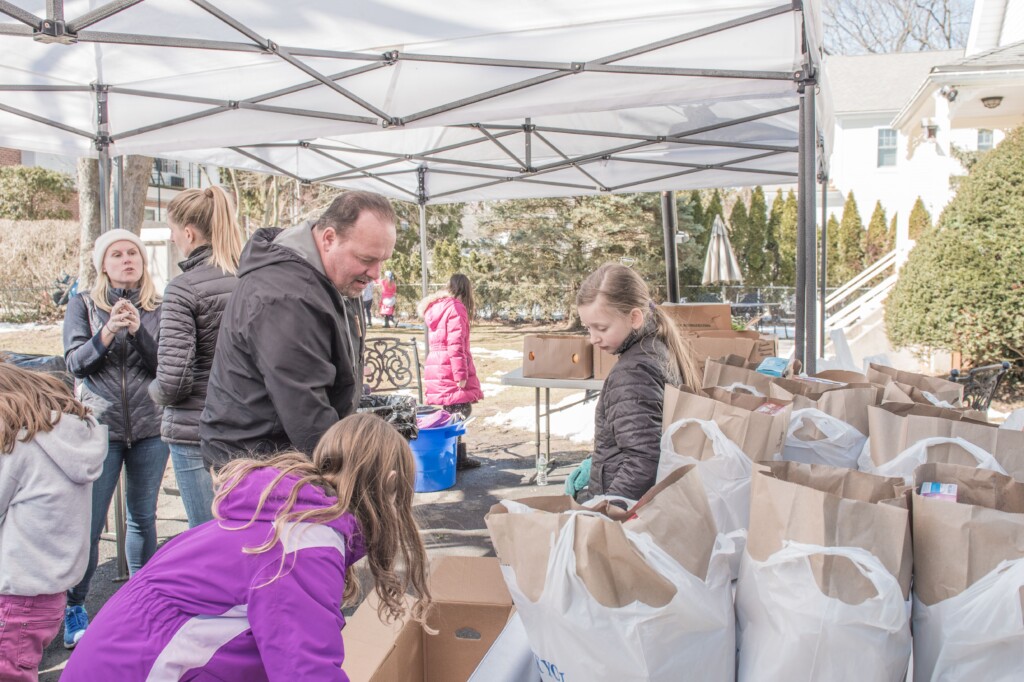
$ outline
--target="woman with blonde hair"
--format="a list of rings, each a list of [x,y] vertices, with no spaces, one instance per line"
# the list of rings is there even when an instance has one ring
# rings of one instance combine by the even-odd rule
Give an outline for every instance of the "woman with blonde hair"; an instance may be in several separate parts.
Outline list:
[[[81,582],[69,591],[65,622],[64,646],[73,649],[84,633],[89,621],[84,602],[98,561],[98,543],[123,466],[126,472],[127,533],[126,548],[129,572],[135,573],[157,549],[156,512],[158,495],[168,455],[167,446],[160,440],[160,410],[148,396],[147,387],[156,374],[159,330],[160,302],[147,268],[145,247],[139,236],[119,228],[100,234],[92,253],[97,279],[92,290],[70,298],[65,315],[63,334],[66,365],[76,380],[79,398],[108,429],[109,445],[101,476],[92,488],[91,547],[87,568]]]
[[[167,218],[173,243],[186,258],[178,264],[183,273],[172,280],[165,290],[162,307],[157,374],[149,389],[153,400],[164,407],[161,435],[170,450],[170,456],[190,528],[212,519],[211,508],[213,497],[212,480],[200,452],[199,423],[206,399],[207,389],[222,313],[238,281],[236,275],[243,244],[242,232],[236,220],[231,200],[220,187],[181,191],[168,205]]]
[[[673,321],[656,305],[645,282],[636,272],[619,263],[605,263],[583,281],[576,299],[578,312],[594,346],[619,357],[605,381],[596,407],[595,424],[595,443],[587,496],[608,495],[637,500],[654,485],[660,454],[661,427],[665,385],[698,387],[696,366],[692,354]],[[625,504],[612,502],[620,507],[624,517]]]
[[[66,605],[66,591],[82,578],[88,561],[93,482],[100,476],[107,448],[107,429],[97,424],[86,407],[74,398],[69,388],[56,377],[23,369],[0,360],[0,679],[11,682],[37,680],[37,670],[44,649],[58,633]]]
[[[61,682],[116,679],[125,682],[159,679],[280,680],[346,680],[342,607],[358,600],[359,583],[352,566],[365,555],[379,601],[378,615],[387,622],[408,617],[423,623],[430,603],[426,572],[427,557],[412,514],[414,463],[408,444],[395,428],[373,414],[354,414],[333,425],[319,441],[311,460],[300,452],[286,453],[267,460],[235,459],[217,473],[216,521],[188,530],[165,545],[150,563],[107,602],[65,669]],[[411,589],[414,600],[410,608],[406,595]]]

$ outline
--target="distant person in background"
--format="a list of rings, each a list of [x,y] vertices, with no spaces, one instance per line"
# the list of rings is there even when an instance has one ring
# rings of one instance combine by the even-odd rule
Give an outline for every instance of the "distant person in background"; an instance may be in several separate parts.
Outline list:
[[[243,244],[242,232],[236,220],[232,202],[220,187],[210,187],[205,189],[189,189],[177,195],[167,208],[172,241],[186,259],[178,264],[183,272],[167,285],[163,300],[156,379],[149,386],[149,394],[157,404],[165,406],[161,431],[162,439],[168,444],[177,482],[190,527],[212,520],[213,481],[201,455],[199,431],[200,417],[206,401],[207,389],[222,313],[237,283],[236,273]]]
[[[428,329],[430,346],[425,363],[424,378],[425,399],[428,404],[442,406],[446,411],[468,417],[472,411],[472,404],[482,399],[483,395],[470,350],[470,327],[475,315],[475,305],[471,283],[466,275],[457,273],[451,277],[447,288],[424,299],[418,306],[418,311]],[[460,438],[458,444],[457,470],[480,467],[480,461],[468,456],[466,445]]]
[[[367,328],[372,327],[372,308],[374,293],[374,283],[370,282],[364,289],[361,296],[361,302],[363,311],[365,318],[365,323]]]
[[[384,319],[384,327],[389,328],[394,319],[397,303],[397,285],[394,273],[391,271],[386,271],[383,276],[377,283],[381,288],[381,299],[379,311]]]
[[[21,369],[0,359],[0,679],[9,682],[34,682],[45,647],[59,633],[67,598],[66,591],[80,581],[88,564],[93,482],[101,475],[107,448],[107,428],[98,424],[85,406],[73,398],[71,389],[55,376]]]
[[[96,241],[92,255],[97,276],[92,290],[70,298],[62,329],[67,369],[77,379],[80,400],[93,411],[99,423],[108,427],[109,445],[101,476],[93,485],[91,518],[90,553],[84,578],[68,592],[68,605],[65,615],[64,646],[72,649],[83,636],[89,620],[84,604],[98,561],[99,541],[123,465],[126,475],[127,536],[126,550],[129,573],[135,574],[157,550],[156,510],[158,496],[168,457],[168,447],[160,440],[161,409],[150,399],[147,388],[156,375],[161,302],[148,271],[144,245],[139,236],[127,230],[117,229],[102,233]]]

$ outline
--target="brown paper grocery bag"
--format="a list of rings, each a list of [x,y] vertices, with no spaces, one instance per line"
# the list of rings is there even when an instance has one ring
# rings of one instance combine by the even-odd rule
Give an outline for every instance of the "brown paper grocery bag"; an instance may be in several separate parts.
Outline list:
[[[638,601],[653,606],[665,606],[675,594],[675,587],[647,564],[627,539],[623,527],[647,534],[690,573],[703,580],[706,576],[717,533],[705,493],[696,468],[692,465],[677,470],[650,490],[631,510],[632,517],[621,524],[606,517],[587,514],[569,515],[561,512],[584,509],[565,496],[559,496],[554,503],[549,496],[517,500],[538,513],[510,513],[503,504],[494,505],[485,518],[499,561],[513,568],[519,588],[535,602],[543,591],[551,548],[563,525],[571,520],[577,524],[574,548],[578,575],[598,602],[613,609]]]
[[[918,441],[933,437],[962,438],[990,453],[1013,478],[1024,481],[1024,431],[1001,429],[996,425],[971,419],[961,411],[914,403],[889,403],[869,408],[870,437],[870,457],[876,467],[891,460]],[[959,448],[951,445],[929,448],[929,461],[966,465],[973,465],[974,461]]]
[[[914,555],[914,592],[924,604],[930,606],[959,594],[990,572],[1002,561],[1024,557],[1024,484],[995,472],[950,464],[930,463],[919,466],[915,472],[915,490],[912,499],[912,512]],[[916,491],[925,482],[957,484],[957,501],[920,496]]]
[[[872,553],[899,581],[906,599],[909,595],[912,561],[909,513],[897,500],[898,488],[904,484],[902,478],[886,478],[846,469],[792,462],[768,462],[755,467],[752,480],[750,524],[746,549],[754,560],[763,561],[780,549],[786,540],[832,547],[860,547]],[[847,559],[839,557],[816,556],[811,559],[812,570],[822,592],[851,604],[859,603],[875,594],[874,588]]]
[[[782,378],[774,380],[768,395],[774,398],[792,401],[794,410],[813,408],[821,411],[853,426],[864,435],[869,435],[868,407],[879,404],[882,393],[879,387],[866,383],[856,384],[808,379],[789,379]]]
[[[923,394],[924,390],[930,393],[939,400],[947,402],[954,406],[958,406],[962,400],[963,394],[963,385],[942,378],[904,371],[893,368],[871,363],[866,373],[868,380],[873,383],[885,385],[895,381],[915,402],[932,403]]]
[[[754,461],[775,459],[781,454],[792,411],[792,404],[786,401],[730,392],[720,388],[712,388],[699,394],[666,386],[663,413],[662,431],[681,419],[693,418],[716,422],[726,436],[735,443]],[[713,455],[710,441],[692,429],[680,429],[673,438],[673,446],[676,452],[702,460]]]
[[[702,387],[706,389],[716,387],[727,388],[736,384],[752,387],[763,396],[768,396],[773,377],[753,371],[746,366],[737,366],[709,358],[705,361]],[[737,393],[740,389],[730,389]],[[734,358],[739,356],[728,356]]]

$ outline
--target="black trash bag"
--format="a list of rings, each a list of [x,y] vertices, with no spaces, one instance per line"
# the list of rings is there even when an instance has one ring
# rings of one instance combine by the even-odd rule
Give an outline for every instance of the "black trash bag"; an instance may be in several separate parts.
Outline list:
[[[27,370],[49,373],[59,378],[70,388],[74,391],[74,378],[67,370],[65,359],[61,356],[49,356],[4,352],[0,352],[0,361],[5,361]]]
[[[368,412],[376,414],[395,427],[404,438],[411,440],[418,436],[418,431],[416,419],[417,409],[417,403],[415,398],[411,396],[378,393],[365,395],[360,398],[359,406],[356,412]]]

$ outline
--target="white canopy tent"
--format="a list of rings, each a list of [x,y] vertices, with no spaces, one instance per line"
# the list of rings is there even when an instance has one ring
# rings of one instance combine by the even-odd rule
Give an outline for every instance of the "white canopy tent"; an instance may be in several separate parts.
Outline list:
[[[286,4],[270,0],[0,0],[0,145],[43,152],[99,156],[105,170],[108,157],[134,153],[156,154],[273,172],[299,179],[374,190],[424,206],[436,202],[739,185],[801,181],[800,293],[809,293],[807,340],[813,333],[814,214],[815,147],[828,148],[829,121],[816,122],[814,93],[820,60],[821,28],[818,0],[634,0],[526,0],[516,3],[452,0],[427,6],[412,0],[295,0]]]

